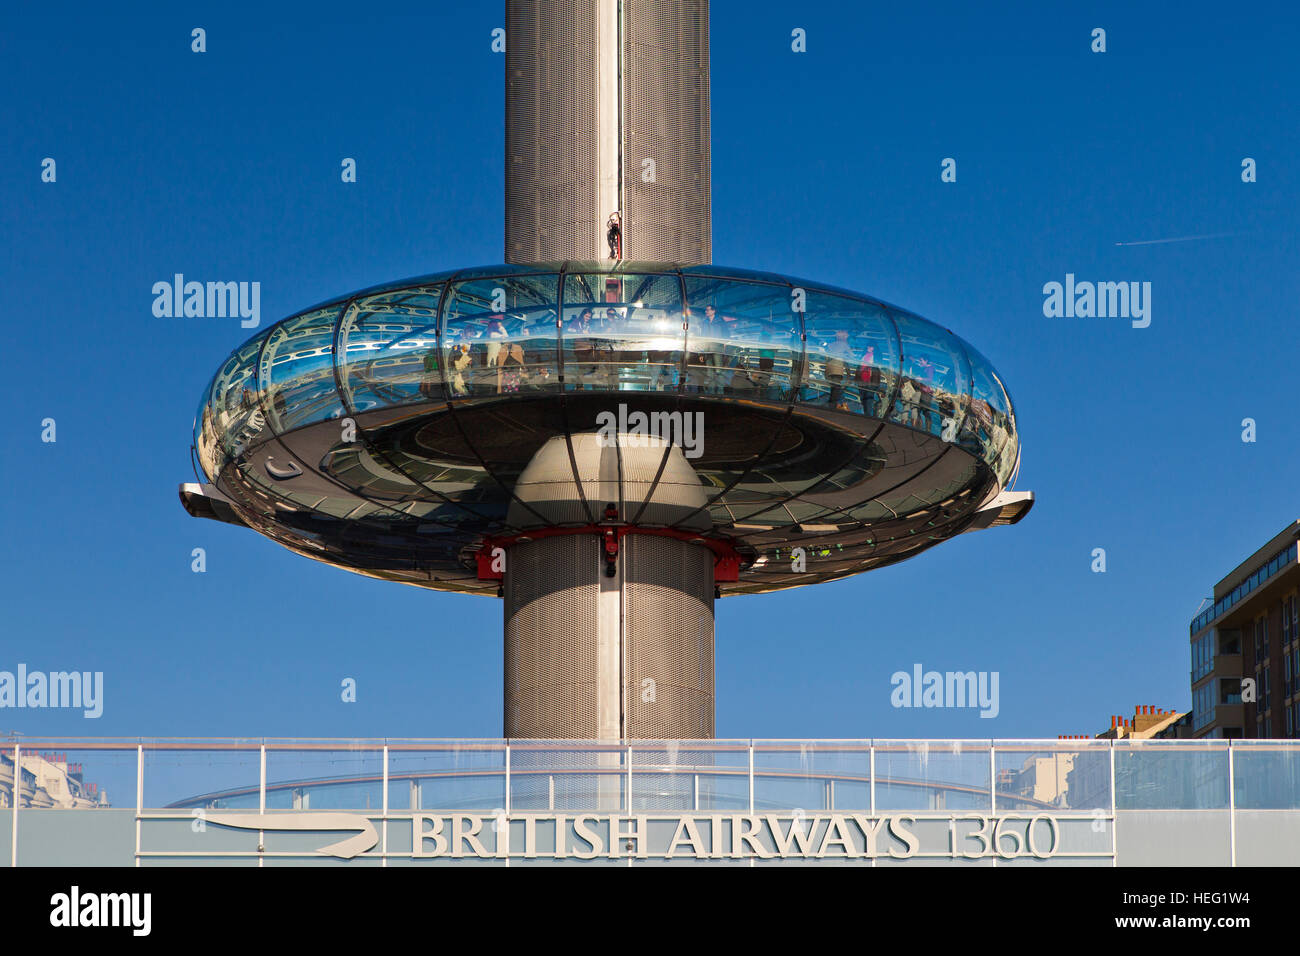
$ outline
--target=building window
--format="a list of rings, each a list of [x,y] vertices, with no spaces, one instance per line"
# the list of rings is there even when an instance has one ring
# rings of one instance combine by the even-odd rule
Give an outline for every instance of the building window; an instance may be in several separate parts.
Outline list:
[[[1193,683],[1210,673],[1213,668],[1213,652],[1215,632],[1211,631],[1192,643],[1191,651],[1192,679]]]

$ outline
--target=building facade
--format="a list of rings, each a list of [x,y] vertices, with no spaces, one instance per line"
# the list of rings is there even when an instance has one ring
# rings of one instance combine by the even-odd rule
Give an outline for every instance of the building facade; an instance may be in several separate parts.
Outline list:
[[[1190,624],[1192,709],[1192,732],[1195,737],[1220,738],[1296,738],[1300,733],[1300,569],[1296,554],[1300,545],[1300,521],[1291,523],[1214,586],[1213,604],[1199,613]]]

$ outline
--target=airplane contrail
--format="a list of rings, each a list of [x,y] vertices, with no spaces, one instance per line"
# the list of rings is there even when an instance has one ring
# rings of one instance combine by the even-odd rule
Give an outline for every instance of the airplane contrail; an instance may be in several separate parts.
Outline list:
[[[1135,246],[1155,244],[1160,244],[1219,238],[1235,235],[1235,233],[1220,233],[1218,234],[1211,234],[1164,238],[1149,240],[1126,242],[1116,242],[1115,246]]]

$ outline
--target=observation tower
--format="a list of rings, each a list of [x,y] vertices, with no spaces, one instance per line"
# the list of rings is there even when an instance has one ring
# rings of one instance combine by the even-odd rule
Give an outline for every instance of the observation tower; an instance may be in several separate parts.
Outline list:
[[[259,332],[225,359],[201,397],[192,440],[198,480],[179,489],[189,514],[247,526],[300,555],[373,577],[432,589],[498,597],[504,602],[504,737],[557,739],[704,739],[714,737],[714,598],[817,584],[904,560],[958,534],[1019,521],[1032,506],[1032,493],[1011,491],[1021,456],[1014,409],[1004,380],[977,350],[945,328],[877,299],[808,280],[711,265],[708,0],[507,0],[505,264],[455,269],[342,295]]]

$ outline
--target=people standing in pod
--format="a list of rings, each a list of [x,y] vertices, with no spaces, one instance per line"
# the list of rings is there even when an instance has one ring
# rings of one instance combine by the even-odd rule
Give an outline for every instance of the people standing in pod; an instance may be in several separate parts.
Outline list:
[[[848,328],[835,329],[835,340],[825,347],[827,358],[825,365],[825,376],[830,385],[828,404],[839,411],[849,411],[849,406],[844,400],[844,384],[847,372],[846,361],[852,358],[852,351],[848,342]]]
[[[875,345],[867,345],[864,351],[857,376],[859,397],[863,413],[871,417],[879,417],[877,387],[880,383],[880,373],[875,367]]]
[[[449,364],[449,368],[451,372],[451,390],[454,397],[465,397],[470,395],[470,390],[464,379],[464,372],[470,365],[472,361],[469,343],[463,343],[452,346]]]
[[[507,336],[507,330],[501,319],[497,317],[493,317],[488,321],[487,334],[489,340],[486,346],[486,364],[488,368],[496,367],[499,362],[502,346],[502,342]]]
[[[583,309],[576,317],[569,322],[564,331],[566,338],[572,338],[572,353],[574,357],[574,390],[582,390],[586,382],[591,380],[595,373],[595,344],[591,338],[593,311],[590,307]]]

